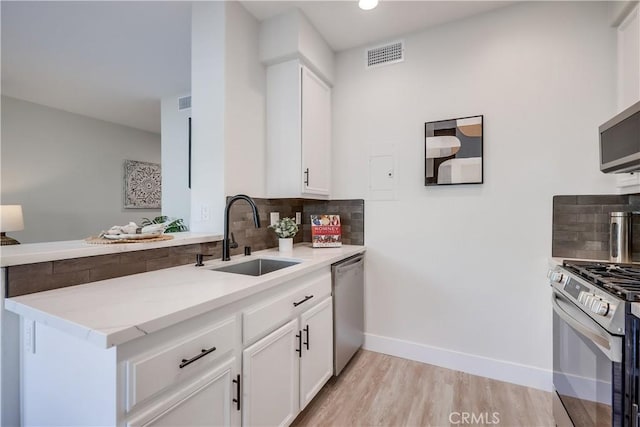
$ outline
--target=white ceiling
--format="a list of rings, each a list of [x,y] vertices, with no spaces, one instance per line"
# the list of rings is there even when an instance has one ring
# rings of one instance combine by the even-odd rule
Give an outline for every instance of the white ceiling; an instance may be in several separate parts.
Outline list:
[[[96,118],[158,133],[160,132],[160,97],[184,94],[190,92],[191,46],[191,6],[189,2],[61,2],[1,1],[1,26],[2,94]]]
[[[396,37],[433,26],[465,18],[514,3],[513,1],[414,1],[380,0],[378,7],[369,11],[360,10],[356,0],[346,1],[337,1],[241,1],[245,8],[259,20],[267,19],[295,7],[299,8],[319,32],[334,51],[339,51]]]
[[[1,5],[1,28],[2,94],[80,114],[153,132],[160,133],[160,99],[165,96],[183,95],[190,93],[190,72],[191,2],[187,1],[36,1],[3,1]],[[296,6],[303,12],[335,51],[385,40],[432,26],[460,19],[513,3],[504,1],[404,1],[382,0],[377,8],[371,11],[360,11],[355,0],[347,1],[241,1],[245,8],[261,21]]]

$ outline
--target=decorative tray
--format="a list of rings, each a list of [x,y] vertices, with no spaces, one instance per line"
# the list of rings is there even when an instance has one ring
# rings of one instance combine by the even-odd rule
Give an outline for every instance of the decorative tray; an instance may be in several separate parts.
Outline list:
[[[143,240],[147,239],[156,238],[162,235],[162,232],[155,233],[133,234],[127,234],[111,235],[105,234],[103,237],[110,240]]]

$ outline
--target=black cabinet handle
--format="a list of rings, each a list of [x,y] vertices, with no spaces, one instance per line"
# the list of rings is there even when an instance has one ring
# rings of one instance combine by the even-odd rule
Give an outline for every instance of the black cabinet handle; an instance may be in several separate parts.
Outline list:
[[[304,296],[306,297],[302,300],[298,302],[294,302],[293,305],[295,307],[296,307],[313,298],[313,295],[309,295],[311,296]]]
[[[241,395],[240,374],[238,374],[236,378],[231,381],[236,384],[237,399],[233,399],[233,402],[236,403],[236,408],[239,412],[241,409],[241,402],[240,404],[241,399]]]
[[[216,350],[215,346],[208,349],[202,349],[201,353],[197,355],[190,359],[182,359],[182,363],[179,366],[180,370],[181,369],[194,362],[210,353],[211,353]]]
[[[304,171],[305,177],[304,185],[309,186],[309,168],[306,168],[305,173]]]
[[[191,139],[192,131],[192,119],[190,116],[188,119],[188,188],[191,189],[192,161],[191,162],[192,154],[192,137]]]
[[[298,347],[296,350],[297,354],[298,353],[300,359],[302,356],[302,331],[299,331],[299,334],[296,334],[296,338],[298,339]]]
[[[306,350],[309,350],[309,327],[308,323],[304,329],[304,330],[306,333],[306,341],[304,343],[306,347]]]

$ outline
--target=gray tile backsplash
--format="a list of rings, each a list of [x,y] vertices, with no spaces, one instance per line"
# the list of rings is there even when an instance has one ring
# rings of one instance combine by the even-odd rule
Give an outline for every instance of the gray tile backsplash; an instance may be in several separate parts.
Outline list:
[[[253,225],[252,211],[247,202],[239,201],[232,206],[230,214],[230,229],[238,243],[239,247],[231,251],[232,255],[244,253],[244,246],[251,246],[252,251],[275,247],[279,244],[275,233],[268,228],[271,212],[279,212],[280,218],[287,217],[295,218],[296,212],[302,212],[302,225],[301,230],[294,239],[294,243],[305,242],[311,242],[310,214],[337,214],[341,215],[342,233],[342,240],[344,244],[364,245],[364,200],[360,199],[344,200],[322,200],[294,198],[266,199],[254,198],[261,220],[261,226],[258,230]]]
[[[242,200],[238,201],[231,207],[230,216],[230,231],[233,233],[238,244],[238,248],[231,250],[231,256],[244,253],[244,246],[250,246],[252,251],[256,251],[271,248],[278,246],[278,240],[273,230],[269,229],[270,217],[270,212],[278,212],[281,218],[288,217],[295,218],[295,212],[303,212],[303,199],[291,198],[270,199],[252,198],[256,204],[261,219],[260,228],[255,228],[252,211],[248,203]],[[303,241],[302,233],[298,233],[294,239],[294,243],[299,243]]]
[[[203,254],[206,260],[221,258],[222,242],[211,242],[199,244],[144,250],[119,254],[112,254],[7,267],[7,296],[11,297],[54,289],[182,265],[195,263],[196,254]],[[301,212],[303,225],[294,242],[310,242],[310,213],[341,214],[343,244],[364,245],[364,200],[339,200],[325,201],[295,198],[279,199],[264,199],[254,198],[261,218],[261,228],[255,228],[251,209],[247,202],[239,201],[232,206],[230,213],[230,228],[239,246],[231,251],[232,255],[244,253],[244,246],[250,246],[253,251],[277,247],[278,241],[274,232],[268,228],[271,212],[278,212],[281,217],[295,217],[296,212]]]
[[[552,256],[564,258],[577,258],[607,260],[609,256],[609,213],[614,211],[633,212],[640,212],[640,194],[632,195],[588,195],[558,196],[553,197]],[[640,263],[640,215],[633,215],[632,222],[632,260]]]
[[[196,254],[215,255],[220,253],[221,245],[215,242],[183,245],[167,248],[161,248],[94,256],[44,262],[6,267],[7,290],[6,295],[11,297],[103,280],[187,264],[194,263]]]

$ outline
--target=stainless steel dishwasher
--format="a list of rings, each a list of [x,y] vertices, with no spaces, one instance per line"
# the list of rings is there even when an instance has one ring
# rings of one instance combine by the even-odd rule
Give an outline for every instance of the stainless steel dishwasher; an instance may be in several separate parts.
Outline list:
[[[332,265],[332,283],[334,326],[334,375],[338,376],[357,350],[362,346],[364,339],[364,254],[359,254]]]

